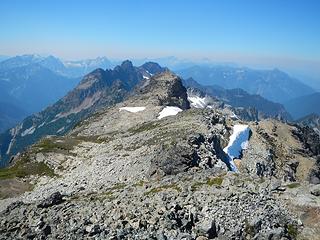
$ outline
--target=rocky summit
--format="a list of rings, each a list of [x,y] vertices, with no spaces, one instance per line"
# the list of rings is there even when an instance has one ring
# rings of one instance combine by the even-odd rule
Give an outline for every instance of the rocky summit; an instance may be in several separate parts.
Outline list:
[[[142,82],[138,83],[134,93],[124,101],[100,110],[79,123],[66,136],[49,136],[39,141],[17,157],[9,168],[0,170],[0,212],[0,239],[194,239],[198,240],[215,239],[320,239],[320,179],[319,134],[314,134],[310,140],[303,128],[276,120],[248,121],[242,120],[231,110],[208,104],[202,105],[199,98],[190,98],[180,78],[167,70],[159,74],[153,74],[149,65]],[[99,83],[94,80],[105,77],[89,77],[78,87],[85,88]],[[119,74],[132,68],[129,62],[113,70]],[[102,70],[97,70],[94,74],[109,74]],[[131,78],[130,84],[137,84],[136,78]],[[245,132],[237,131],[245,128]]]

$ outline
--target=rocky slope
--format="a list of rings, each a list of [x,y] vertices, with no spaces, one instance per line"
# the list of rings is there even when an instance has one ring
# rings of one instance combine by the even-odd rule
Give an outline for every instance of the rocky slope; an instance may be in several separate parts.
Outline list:
[[[63,137],[49,137],[37,143],[19,157],[11,168],[0,170],[0,181],[9,181],[11,185],[0,188],[1,199],[0,236],[7,239],[25,238],[42,239],[55,239],[68,237],[72,239],[198,239],[318,239],[320,214],[319,185],[309,185],[309,174],[317,165],[315,153],[304,147],[303,142],[293,134],[298,128],[278,121],[246,122],[230,117],[230,112],[223,109],[207,108],[193,108],[188,99],[187,92],[182,84],[181,79],[169,72],[149,77],[127,100],[105,109],[78,124],[69,134]],[[228,143],[233,127],[238,124],[246,125],[250,128],[251,136],[247,146],[238,159],[233,159],[240,170],[236,173],[229,171],[230,167],[224,148]]]
[[[0,159],[0,167],[7,165],[11,157],[30,145],[47,135],[63,135],[76,125],[80,120],[88,116],[101,108],[112,105],[121,101],[131,93],[131,92],[141,80],[149,78],[152,73],[145,72],[153,66],[155,68],[154,73],[166,70],[154,63],[148,63],[139,67],[134,67],[130,61],[124,61],[121,65],[116,67],[112,70],[108,70],[98,69],[85,76],[78,86],[57,102],[39,113],[29,116],[14,128],[8,130],[0,135],[0,148],[1,152]]]
[[[136,94],[119,104],[105,109],[85,120],[64,137],[49,137],[40,141],[19,157],[11,168],[0,170],[1,196],[6,199],[1,200],[0,236],[7,239],[25,238],[42,239],[56,239],[60,238],[81,239],[87,238],[104,239],[313,239],[318,239],[320,214],[319,185],[309,185],[309,173],[317,166],[316,153],[309,153],[300,140],[292,132],[300,130],[295,126],[291,126],[277,121],[247,122],[230,118],[228,111],[216,109],[201,109],[191,108],[180,79],[171,73],[167,72],[149,79],[136,90]],[[223,149],[228,143],[232,128],[235,124],[248,124],[251,134],[247,149],[243,151],[241,160],[234,159],[240,172],[236,173],[228,171],[229,166]],[[179,107],[180,113],[167,110]],[[165,112],[166,117],[158,117]]]

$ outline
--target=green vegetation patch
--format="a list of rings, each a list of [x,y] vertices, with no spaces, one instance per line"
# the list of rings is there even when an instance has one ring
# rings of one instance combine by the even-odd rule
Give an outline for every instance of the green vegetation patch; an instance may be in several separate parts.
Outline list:
[[[290,224],[287,225],[287,230],[288,234],[292,239],[296,239],[297,235],[298,235],[298,231],[296,227],[294,225]]]
[[[194,182],[191,186],[191,191],[195,191],[202,186],[206,184],[205,182]]]
[[[37,175],[41,176],[45,175],[51,177],[56,176],[53,169],[52,169],[46,164],[42,162],[32,162],[25,156],[22,157],[22,158],[18,160],[16,164],[10,167],[2,169],[0,169],[0,179],[21,178],[23,178],[32,175]]]
[[[222,176],[218,176],[218,177],[207,178],[207,180],[203,182],[194,182],[191,186],[191,191],[195,191],[199,188],[204,185],[213,186],[221,186],[223,181],[223,177]]]
[[[38,152],[68,152],[74,149],[74,147],[83,142],[88,142],[97,143],[99,144],[104,143],[110,141],[110,139],[101,137],[99,136],[70,136],[72,137],[56,138],[47,138],[43,139],[38,143],[34,146],[35,151]]]
[[[142,180],[141,180],[136,183],[132,185],[135,187],[142,187],[148,182],[146,182]]]
[[[289,184],[285,186],[288,186],[286,187],[293,189],[291,188],[296,188],[300,186],[300,183],[296,182],[292,183]]]
[[[163,191],[170,189],[177,190],[175,191],[181,192],[181,188],[175,184],[171,184],[167,185],[164,185],[159,187],[153,188],[150,190],[144,193],[144,195],[148,195],[157,193]]]
[[[213,178],[208,178],[207,181],[207,185],[211,186],[216,185],[221,186],[222,182],[223,182],[223,178],[221,177],[215,177]]]
[[[112,191],[114,190],[118,190],[122,189],[126,187],[126,184],[122,183],[118,183],[114,185],[110,188],[108,189]]]
[[[245,223],[244,232],[248,235],[245,237],[249,237],[249,235],[251,240],[251,237],[254,237],[256,233],[254,226],[250,225],[247,219],[246,218]]]
[[[52,152],[56,150],[61,150],[68,151],[73,149],[76,144],[77,146],[78,142],[79,141],[69,139],[69,141],[61,140],[57,139],[57,140],[49,138],[45,138],[47,139],[42,139],[39,143],[34,146],[37,148],[38,148],[39,152]]]
[[[134,136],[134,134],[138,134],[143,132],[152,130],[157,128],[161,125],[159,123],[155,122],[148,122],[150,123],[145,123],[141,125],[140,125],[137,127],[133,127],[129,129],[128,128],[128,132],[132,133]]]
[[[96,196],[94,199],[102,202],[102,201],[106,200],[110,201],[116,198],[115,197],[114,195],[113,197],[113,193],[112,191],[109,191],[102,193]]]

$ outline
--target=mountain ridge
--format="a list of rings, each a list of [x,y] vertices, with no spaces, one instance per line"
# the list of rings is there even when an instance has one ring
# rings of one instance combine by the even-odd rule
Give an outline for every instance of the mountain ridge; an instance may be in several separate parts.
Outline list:
[[[28,117],[14,128],[8,130],[0,135],[1,166],[5,166],[12,155],[16,154],[26,147],[39,140],[44,136],[53,134],[62,135],[69,131],[73,127],[82,119],[102,108],[107,107],[121,101],[128,96],[131,90],[142,80],[145,73],[141,73],[141,68],[133,67],[132,63],[128,61],[124,61],[122,65],[116,67],[112,70],[97,69],[84,77],[77,87],[72,90],[65,96],[41,112]]]
[[[258,112],[258,118],[262,119],[265,118],[276,118],[281,119],[285,121],[289,121],[293,119],[286,110],[283,105],[268,100],[258,95],[252,95],[241,89],[225,89],[219,86],[204,86],[195,81],[192,77],[188,79],[184,80],[184,84],[189,87],[198,89],[202,91],[203,93],[216,98],[224,103],[236,108],[238,107],[249,108],[255,108]]]
[[[320,101],[320,92],[316,92],[311,94],[298,97],[290,100],[284,103],[284,105],[295,119],[303,118],[303,117],[308,115],[311,114],[320,114],[320,107],[319,109],[318,104]]]
[[[305,136],[299,127],[270,119],[257,122],[249,122],[230,117],[224,109],[188,107],[187,90],[178,76],[167,71],[144,79],[145,83],[137,86],[137,93],[114,105],[104,109],[82,121],[65,136],[51,136],[41,140],[17,157],[11,167],[0,171],[1,181],[7,181],[16,187],[0,188],[0,194],[7,194],[4,200],[0,200],[1,222],[0,233],[8,238],[32,236],[39,238],[55,239],[70,235],[80,238],[107,238],[202,239],[248,239],[252,238],[265,239],[277,237],[291,239],[302,237],[315,240],[319,235],[318,209],[320,204],[317,194],[318,188],[310,183],[320,181],[319,171],[320,162],[316,160],[319,142],[308,140],[304,148]],[[244,126],[251,132],[237,159],[232,159],[237,165],[238,172],[230,172],[229,160],[224,149],[231,141],[236,126]],[[19,222],[19,230],[8,232],[4,229],[11,229]],[[12,191],[23,184],[23,189]],[[18,180],[22,175],[24,182]],[[173,112],[172,108],[181,110]],[[13,189],[8,195],[8,189]]]
[[[276,102],[282,103],[292,98],[315,92],[312,88],[304,84],[298,80],[291,77],[285,73],[277,69],[271,70],[255,70],[248,68],[244,68],[225,66],[192,66],[192,67],[182,70],[176,72],[186,79],[190,77],[194,78],[202,84],[209,85],[218,85],[228,89],[233,88],[241,88],[250,93],[251,94],[258,94],[267,99]]]

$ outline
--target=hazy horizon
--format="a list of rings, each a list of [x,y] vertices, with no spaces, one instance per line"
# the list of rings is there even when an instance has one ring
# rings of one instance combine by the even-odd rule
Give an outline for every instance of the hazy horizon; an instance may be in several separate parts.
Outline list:
[[[171,56],[192,61],[204,59],[215,62],[229,62],[244,66],[269,69],[278,68],[298,76],[304,76],[320,82],[320,31],[320,1],[310,0],[301,2],[284,0],[280,2],[274,0],[261,3],[252,0],[238,1],[216,1],[202,0],[198,1],[166,0],[159,2],[142,0],[132,1],[127,0],[113,1],[103,1],[99,0],[89,1],[36,1],[2,0],[0,4],[0,26],[2,30],[2,36],[0,40],[0,54],[12,56],[29,53],[42,54],[49,54],[68,60],[74,60],[92,58],[99,56],[105,56],[111,59],[139,59],[146,58],[153,59]]]

